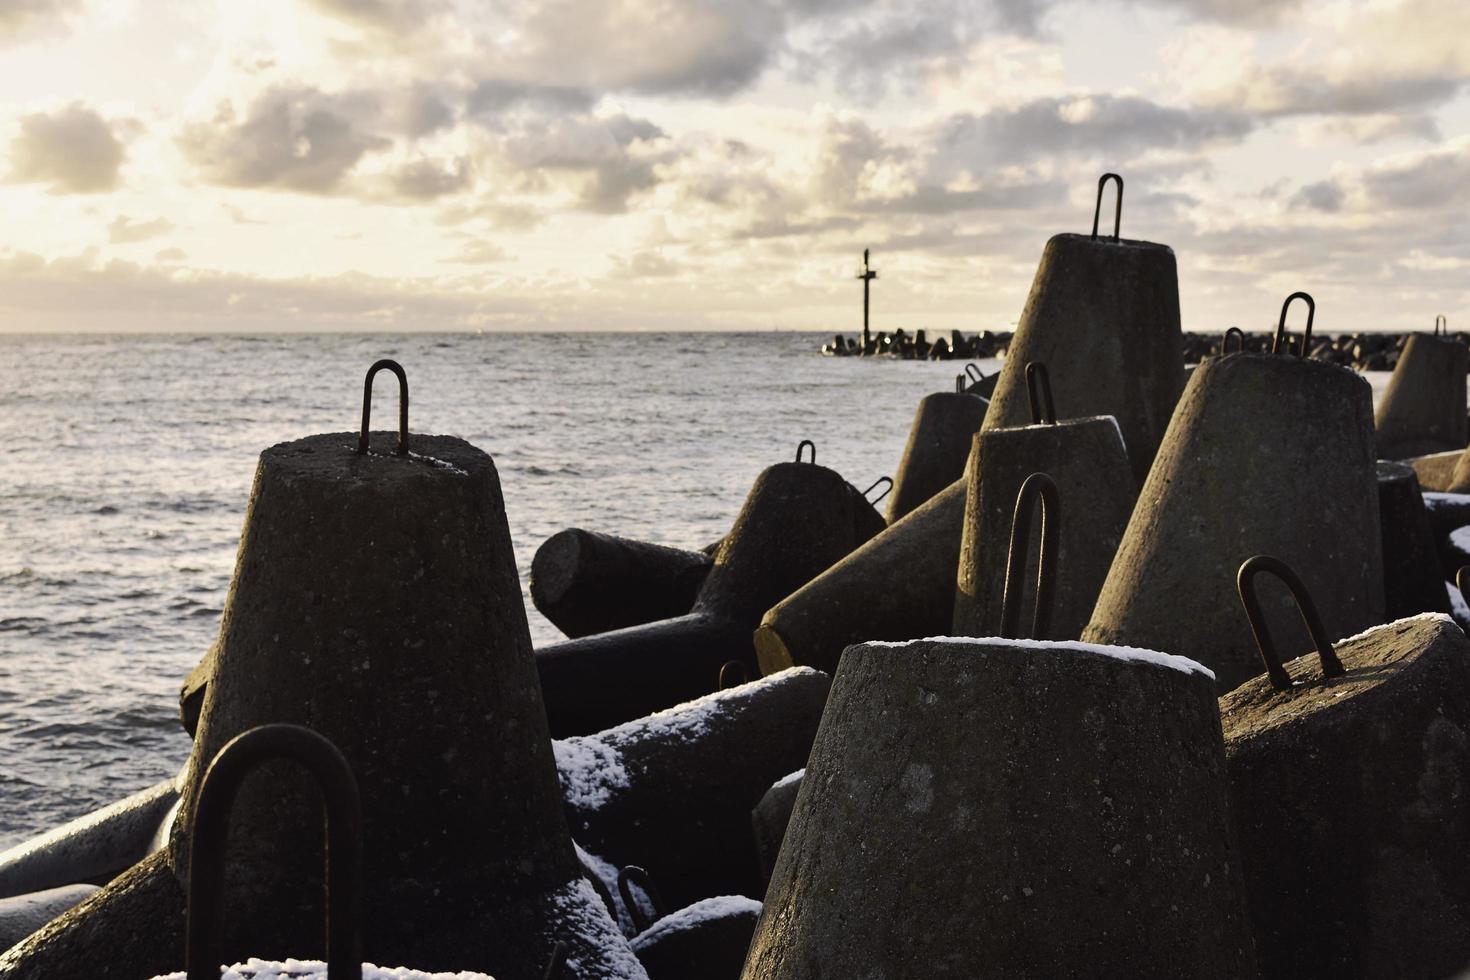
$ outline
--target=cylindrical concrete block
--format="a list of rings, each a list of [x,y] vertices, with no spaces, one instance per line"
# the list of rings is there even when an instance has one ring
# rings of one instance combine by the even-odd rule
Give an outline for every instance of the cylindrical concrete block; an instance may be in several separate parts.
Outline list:
[[[839,560],[883,528],[882,516],[836,472],[810,463],[780,463],[765,470],[756,481],[735,524],[722,543],[692,612],[685,617],[549,645],[537,651],[537,664],[553,737],[561,738],[592,733],[698,697],[715,689],[722,664],[738,659],[752,676],[759,674],[751,635],[765,611]]]
[[[632,940],[631,945],[652,980],[739,980],[761,906],[759,901],[744,896],[718,896],[702,900],[665,916]]]
[[[1401,463],[1381,461],[1377,464],[1378,496],[1384,569],[1385,617],[1394,620],[1424,612],[1449,612],[1449,604],[1437,548],[1430,522],[1413,468]]]
[[[1031,473],[1045,473],[1057,485],[1060,515],[1046,514],[1046,521],[1058,521],[1057,579],[1048,635],[1037,639],[1076,640],[1086,625],[1136,501],[1138,488],[1115,420],[1109,417],[988,430],[977,435],[967,470],[967,501],[954,609],[953,633],[965,636],[999,636],[1011,529],[1019,490]],[[1039,534],[1026,544],[1031,557],[1024,567],[1031,570],[1020,583],[1023,615],[1034,608]]]
[[[1183,354],[1175,257],[1170,247],[1148,242],[1064,234],[1049,239],[1006,357],[983,428],[1015,427],[1031,421],[1024,369],[1029,362],[1044,362],[1047,366],[1061,417],[1114,416],[1119,422],[1136,479],[1141,482],[1149,470],[1181,391]]]
[[[553,743],[573,836],[586,848],[618,866],[637,865],[647,870],[665,899],[677,907],[714,894],[737,893],[758,896],[765,892],[747,816],[774,779],[804,765],[825,704],[830,679],[824,673],[800,667],[706,696],[693,702],[592,735]]]
[[[1375,419],[1379,455],[1386,459],[1399,459],[1452,449],[1463,449],[1467,442],[1466,377],[1470,364],[1470,352],[1459,339],[1414,333],[1407,340],[1385,391],[1378,403]]]
[[[1262,671],[1249,627],[1233,599],[1240,563],[1256,554],[1271,554],[1299,571],[1313,591],[1329,633],[1342,636],[1383,621],[1383,573],[1369,384],[1350,370],[1329,363],[1281,355],[1239,353],[1202,361],[1182,399],[1142,491],[1083,638],[1089,641],[1185,652],[1214,671],[1222,694]],[[1273,597],[1266,612],[1271,625],[1294,629],[1295,609]]]
[[[71,884],[0,899],[0,950],[8,949],[34,933],[99,890],[95,884]]]
[[[925,396],[918,406],[889,499],[887,522],[891,525],[943,490],[963,474],[973,438],[984,419],[988,402],[979,396],[958,392],[942,392]]]
[[[535,608],[567,636],[574,638],[681,616],[689,612],[712,564],[710,555],[571,527],[552,535],[538,548],[533,559],[529,589]]]
[[[151,853],[156,832],[179,797],[173,777],[0,853],[0,898],[31,893],[77,883],[105,884]]]
[[[1274,979],[1448,977],[1470,962],[1470,800],[1463,788],[1470,783],[1470,641],[1446,615],[1427,614],[1391,623],[1334,645],[1346,674],[1324,680],[1314,654],[1285,665],[1297,686],[1279,691],[1261,676],[1220,699],[1229,774],[1230,800],[1263,976]]]
[[[753,638],[762,671],[769,673],[799,664],[833,672],[845,646],[867,639],[900,640],[947,633],[952,615],[954,582],[959,557],[966,490],[965,480],[961,479],[774,606],[764,616]]]
[[[1207,672],[1189,660],[1149,652],[1030,641],[944,638],[897,644],[858,644],[844,654],[742,976],[747,980],[803,980],[833,977],[1112,977],[1239,978],[1253,975],[1251,939],[1225,807],[1224,758],[1213,684]]]

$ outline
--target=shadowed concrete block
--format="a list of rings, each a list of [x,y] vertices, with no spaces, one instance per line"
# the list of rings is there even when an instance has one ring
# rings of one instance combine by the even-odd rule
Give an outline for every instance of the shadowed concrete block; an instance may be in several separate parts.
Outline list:
[[[7,949],[34,933],[51,921],[97,892],[99,886],[88,884],[71,884],[0,899],[0,950]]]
[[[773,784],[762,797],[751,813],[751,823],[764,882],[768,885],[798,795],[805,770],[801,769],[784,776]]]
[[[804,765],[821,717],[829,687],[827,674],[799,667],[717,693],[591,736],[570,738],[553,743],[569,821],[578,842],[612,864],[644,867],[667,902],[680,906],[714,894],[736,893],[758,896],[764,892],[748,816],[774,779]]]
[[[1047,515],[1046,520],[1058,520],[1057,579],[1048,635],[1038,639],[1077,639],[1086,625],[1136,501],[1138,489],[1115,419],[1106,417],[988,430],[977,435],[967,471],[967,501],[953,617],[955,635],[992,636],[999,634],[1009,544],[1018,491],[1028,476],[1039,471],[1051,477],[1058,489],[1060,515]],[[1030,559],[1022,586],[1022,608],[1028,615],[1035,602],[1035,573],[1040,535],[1033,535],[1028,544]]]
[[[1380,461],[1377,465],[1379,509],[1384,569],[1385,615],[1391,621],[1424,612],[1449,612],[1449,605],[1436,543],[1414,471],[1402,463]]]
[[[0,897],[16,896],[77,883],[104,884],[152,852],[156,834],[178,798],[175,779],[171,778],[0,853]]]
[[[758,673],[752,633],[766,610],[838,561],[885,527],[882,518],[863,496],[834,471],[811,463],[780,463],[765,470],[756,481],[735,524],[722,543],[692,613],[679,618],[553,644],[537,650],[537,663],[553,736],[560,738],[599,731],[706,694],[717,686],[721,665],[733,659],[743,663],[752,677]]]
[[[891,525],[943,490],[963,474],[973,438],[984,419],[988,401],[968,393],[942,392],[925,396],[918,406],[900,464],[896,474],[887,512],[887,522]]]
[[[703,552],[684,550],[570,527],[551,536],[535,551],[528,590],[537,609],[566,635],[575,638],[688,614],[711,566],[711,557]]]
[[[663,917],[631,941],[651,980],[738,980],[761,907],[761,902],[742,896],[720,896],[705,899]]]
[[[1457,339],[1414,333],[1408,338],[1377,408],[1375,419],[1379,455],[1386,459],[1399,459],[1452,449],[1463,449],[1467,442],[1466,377],[1470,364],[1470,351]]]
[[[1359,375],[1336,365],[1284,355],[1238,353],[1204,360],[1186,390],[1142,491],[1083,638],[1090,641],[1179,651],[1213,669],[1222,693],[1261,672],[1248,623],[1232,600],[1239,564],[1255,554],[1271,554],[1298,570],[1312,589],[1329,633],[1342,635],[1382,622],[1384,597],[1370,386]],[[1294,629],[1295,608],[1280,600],[1284,590],[1266,602],[1269,624]]]
[[[954,584],[960,549],[966,493],[966,482],[961,479],[772,607],[764,616],[753,638],[762,671],[769,673],[799,664],[833,672],[845,646],[866,639],[899,640],[946,633],[952,617]]]
[[[1453,474],[1464,450],[1450,450],[1406,459],[1403,461],[1414,469],[1422,491],[1445,491],[1453,481]]]
[[[983,429],[1022,426],[1031,421],[1024,369],[1028,362],[1044,362],[1049,370],[1060,417],[1111,416],[1118,419],[1136,479],[1141,482],[1149,470],[1181,390],[1183,351],[1175,257],[1170,247],[1148,242],[1064,234],[1049,239],[1008,351]]]
[[[1297,686],[1282,692],[1258,677],[1220,699],[1230,780],[1230,811],[1236,827],[1263,976],[1270,978],[1384,978],[1449,976],[1470,960],[1470,801],[1463,789],[1470,781],[1470,642],[1446,615],[1428,614],[1384,625],[1334,645],[1346,674],[1324,679],[1314,654],[1286,665]]]
[[[609,978],[643,972],[581,871],[568,833],[497,474],[490,457],[459,438],[413,435],[409,455],[356,454],[357,435],[337,432],[273,446],[261,454],[194,749],[182,781],[183,797],[163,869],[176,881],[186,881],[194,811],[206,765],[231,738],[258,725],[281,722],[307,726],[336,744],[354,771],[362,799],[364,855],[364,958],[429,970],[475,970],[512,978],[538,976],[558,939],[570,944],[571,976]],[[231,812],[218,945],[223,959],[319,957],[322,943],[321,797],[310,779],[295,765],[268,762],[244,781]],[[92,930],[102,935],[135,928],[113,886],[42,931]],[[179,967],[182,949],[166,928],[138,941],[140,959],[151,957],[149,976]],[[8,978],[50,976],[50,945],[26,941]]]
[[[1031,641],[941,638],[903,644],[857,644],[843,655],[745,967],[744,980],[880,977],[1246,977],[1254,974],[1251,939],[1225,808],[1224,756],[1210,674],[1189,660],[1146,652]]]

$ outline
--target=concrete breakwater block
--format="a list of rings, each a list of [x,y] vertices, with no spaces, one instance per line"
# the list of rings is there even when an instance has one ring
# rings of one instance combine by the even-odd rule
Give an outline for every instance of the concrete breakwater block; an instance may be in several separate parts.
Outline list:
[[[1413,334],[1408,339],[1377,407],[1375,421],[1379,455],[1386,459],[1398,459],[1465,447],[1467,442],[1466,377],[1470,364],[1470,350],[1459,340],[1446,335]]]
[[[711,556],[700,551],[691,551],[570,527],[551,536],[538,548],[532,562],[529,591],[537,610],[569,637],[575,638],[688,614],[712,564]]]
[[[846,645],[867,639],[900,640],[947,633],[952,616],[954,586],[960,551],[966,494],[966,481],[961,478],[914,511],[886,529],[840,561],[772,606],[762,619],[753,639],[762,672],[771,673],[797,664],[833,672]]]
[[[1270,978],[1383,978],[1452,976],[1470,961],[1470,801],[1463,789],[1470,781],[1470,639],[1444,614],[1426,614],[1377,627],[1333,645],[1345,673],[1327,678],[1312,654],[1285,665],[1296,685],[1282,691],[1260,676],[1220,699],[1230,783],[1230,810],[1235,824],[1263,976]]]
[[[1261,671],[1248,625],[1233,601],[1237,568],[1250,556],[1267,552],[1302,570],[1316,593],[1329,632],[1341,636],[1383,621],[1383,573],[1369,384],[1347,368],[1288,355],[1237,353],[1203,361],[1184,394],[1140,496],[1083,638],[1088,641],[1183,651],[1215,671],[1222,694]],[[1266,612],[1273,628],[1287,626],[1296,613],[1276,600]]]
[[[1380,461],[1377,465],[1379,511],[1384,568],[1385,617],[1394,620],[1424,612],[1449,612],[1449,607],[1439,555],[1429,518],[1414,471],[1403,463]]]
[[[1191,661],[1152,652],[1043,641],[937,638],[899,644],[867,643],[849,648],[838,671],[746,963],[744,979],[856,977],[1121,977],[1240,978],[1255,972],[1249,928],[1227,817],[1223,751],[1213,681],[1208,671]]]
[[[328,965],[320,960],[294,960],[277,961],[253,958],[224,968],[220,980],[329,980]],[[362,966],[362,980],[496,980],[484,973],[468,971],[426,973],[422,971],[401,967],[387,968],[364,962]],[[186,980],[186,974],[181,971],[153,978],[153,980]]]
[[[89,884],[70,884],[0,899],[0,951],[8,949],[34,933],[99,890],[98,886]]]
[[[819,724],[830,684],[827,674],[799,667],[711,695],[593,735],[557,741],[553,746],[573,835],[582,846],[617,866],[637,865],[646,869],[662,895],[677,907],[722,892],[760,896],[764,890],[748,817],[774,779],[804,765]]]
[[[1031,422],[1024,370],[1029,361],[1047,364],[1059,401],[1069,417],[1112,416],[1119,421],[1136,480],[1141,482],[1149,470],[1182,388],[1183,336],[1181,332],[1176,262],[1172,248],[1157,243],[1119,239],[1114,237],[1062,233],[1048,240],[1006,357],[983,428],[1015,427]]]
[[[751,822],[764,883],[768,886],[805,772],[804,768],[790,773],[773,783],[751,812]]]
[[[190,835],[205,765],[229,739],[259,725],[282,722],[307,726],[333,742],[348,760],[361,791],[364,841],[364,952],[367,959],[428,969],[485,971],[512,980],[539,975],[557,941],[568,942],[577,977],[612,978],[643,971],[582,873],[568,833],[497,474],[489,456],[459,438],[409,435],[404,428],[395,453],[384,434],[328,433],[274,446],[261,454],[201,718],[171,844],[0,960],[0,976],[9,980],[54,976],[153,975],[177,968]],[[317,955],[321,948],[321,840],[318,790],[296,767],[269,762],[244,782],[234,804],[226,849],[229,859],[221,911],[220,959]]]
[[[735,523],[721,545],[691,613],[683,617],[545,646],[537,651],[537,664],[553,737],[591,734],[706,694],[716,688],[722,664],[738,659],[752,676],[759,674],[752,634],[767,609],[839,561],[886,526],[871,504],[838,473],[814,463],[777,463],[758,476]]]
[[[1078,639],[1086,626],[1136,502],[1138,489],[1116,421],[1109,417],[994,429],[977,434],[967,470],[967,499],[953,615],[953,634],[964,636],[999,636],[1009,546],[1018,492],[1030,473],[1045,473],[1056,484],[1060,514],[1045,514],[1044,520],[1057,522],[1057,578],[1048,634],[1037,639]],[[1031,610],[1036,602],[1034,573],[1017,585],[1022,589],[1021,609]],[[1038,535],[1023,543],[1031,557],[1025,568],[1037,569]]]
[[[663,917],[632,940],[632,947],[652,980],[738,980],[761,908],[759,901],[742,896],[718,896],[705,899]]]
[[[1413,468],[1423,491],[1446,491],[1453,481],[1454,470],[1464,450],[1449,450],[1406,459],[1402,461]]]
[[[177,779],[171,778],[6,850],[0,853],[0,898],[25,894],[77,883],[105,884],[158,848],[157,835],[178,799]]]
[[[925,396],[919,403],[891,492],[886,518],[890,525],[904,517],[962,476],[974,435],[985,418],[988,403],[984,398],[964,392],[941,392]]]

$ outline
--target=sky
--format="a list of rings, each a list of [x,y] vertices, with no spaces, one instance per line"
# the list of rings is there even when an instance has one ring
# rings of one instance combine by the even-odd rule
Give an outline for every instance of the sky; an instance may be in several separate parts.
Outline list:
[[[1099,174],[1124,176],[1122,236],[1166,243],[1177,252],[1184,328],[1273,327],[1283,297],[1299,288],[1316,296],[1318,332],[1430,329],[1438,312],[1464,330],[1470,318],[1470,4],[1463,0],[739,0],[0,0],[0,331],[515,330],[805,329],[852,333],[861,327],[861,250],[872,248],[874,329],[1010,330],[1020,313],[1048,236],[1090,230]]]

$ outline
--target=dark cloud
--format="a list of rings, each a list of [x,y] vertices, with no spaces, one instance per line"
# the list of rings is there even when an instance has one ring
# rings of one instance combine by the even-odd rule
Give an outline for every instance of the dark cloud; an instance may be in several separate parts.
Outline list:
[[[162,217],[146,220],[129,218],[125,215],[118,215],[108,226],[108,241],[113,244],[126,244],[140,242],[166,233],[174,228],[173,223]]]
[[[1462,140],[1457,145],[1387,162],[1369,169],[1361,177],[1371,208],[1416,211],[1446,209],[1463,210],[1470,202],[1470,144]]]
[[[392,196],[412,201],[426,201],[467,190],[474,181],[469,161],[460,157],[446,161],[436,161],[428,159],[418,159],[403,165],[390,172],[388,179]]]
[[[1346,196],[1341,187],[1333,180],[1324,180],[1301,187],[1288,201],[1290,207],[1332,213],[1341,210]]]
[[[503,113],[522,109],[545,113],[572,113],[589,111],[596,101],[596,96],[586,89],[559,85],[543,85],[499,79],[488,79],[478,82],[468,96],[467,111],[478,116],[497,116]]]
[[[212,120],[187,125],[177,139],[181,150],[208,182],[237,187],[269,187],[318,194],[332,192],[367,153],[388,148],[392,142],[363,128],[357,120],[374,115],[379,103],[373,97],[358,95],[332,96],[310,88],[272,89],[259,96],[241,120],[228,104],[222,105]]]
[[[93,110],[79,103],[50,114],[40,113],[22,116],[19,133],[12,144],[9,181],[47,183],[53,193],[92,193],[113,190],[118,184],[120,167],[124,158],[124,147],[109,122]]]

